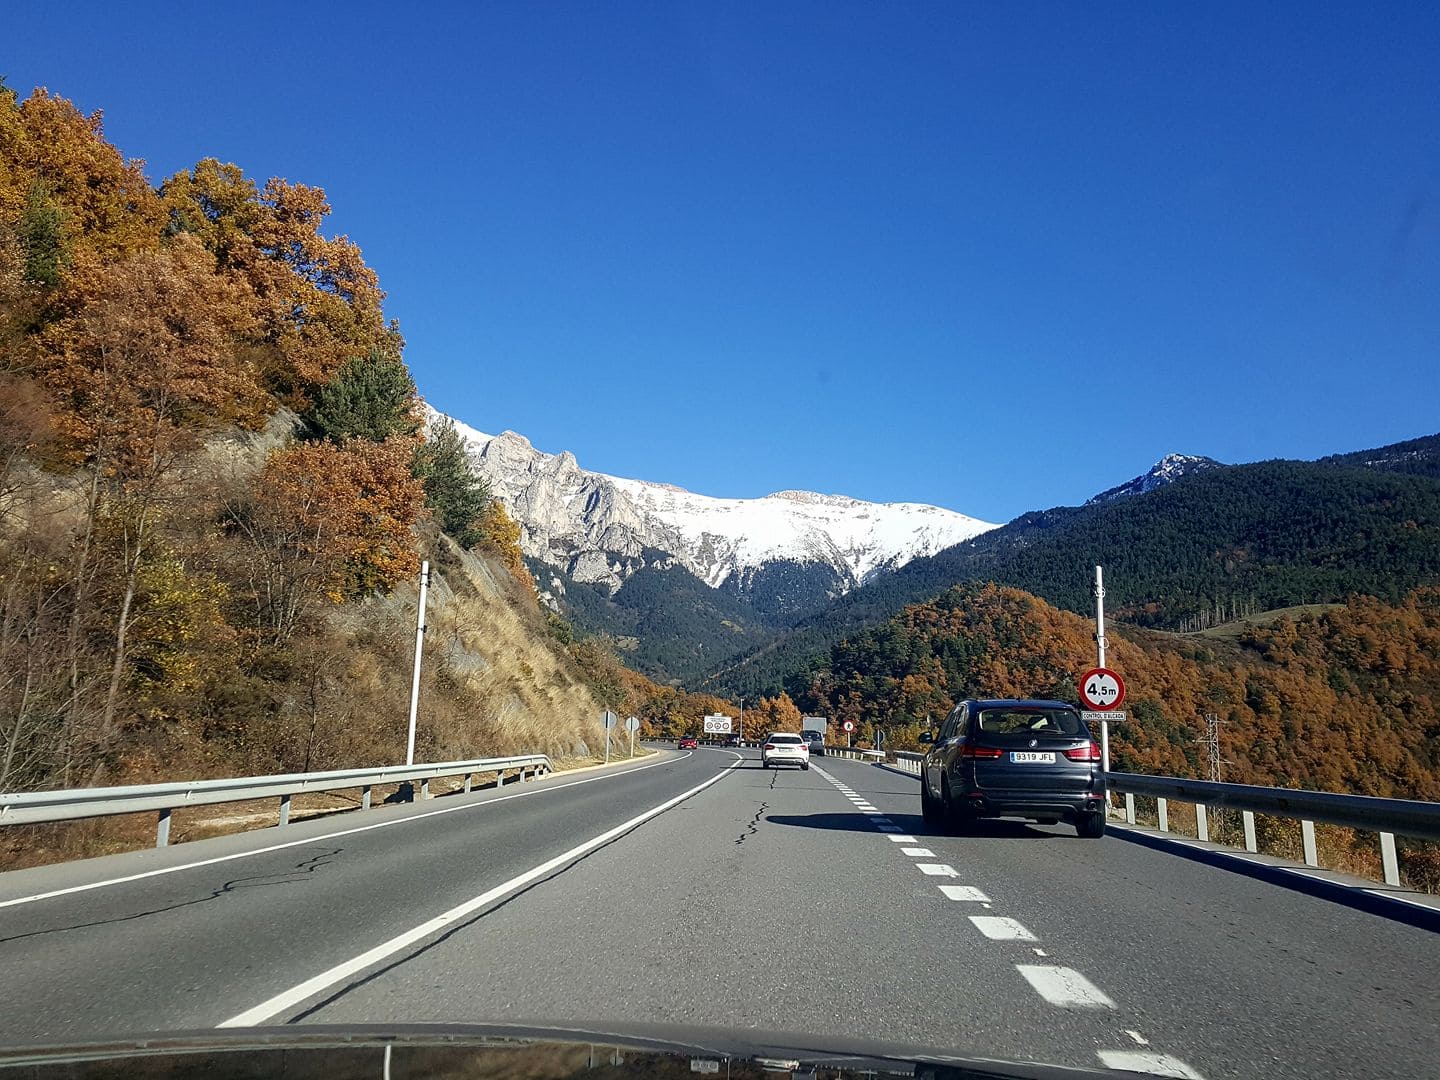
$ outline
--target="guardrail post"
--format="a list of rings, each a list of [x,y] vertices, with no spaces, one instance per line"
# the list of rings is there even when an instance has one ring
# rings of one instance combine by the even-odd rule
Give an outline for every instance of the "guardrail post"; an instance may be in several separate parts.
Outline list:
[[[425,800],[430,798],[429,787],[429,778],[422,778],[421,783],[421,800]]]
[[[464,793],[469,794],[472,788],[472,774],[466,773],[464,776]]]
[[[1397,887],[1401,884],[1395,838],[1394,833],[1380,832],[1380,837],[1384,883]]]
[[[1307,820],[1301,820],[1303,855],[1305,864],[1309,866],[1318,866],[1318,855],[1316,841],[1315,825],[1313,821]]]
[[[1136,822],[1136,815],[1134,794],[1130,792],[1125,792],[1125,819],[1127,824],[1134,825]]]
[[[1242,814],[1245,848],[1248,852],[1255,853],[1259,851],[1256,837],[1255,816],[1253,811],[1245,810]]]
[[[371,808],[372,796],[372,789],[371,785],[365,785],[362,790],[362,810],[368,810]]]
[[[1168,807],[1166,798],[1157,798],[1157,806],[1159,830],[1163,832],[1168,832]]]
[[[504,786],[504,769],[496,769],[496,787],[499,788]]]
[[[169,840],[172,810],[168,808],[159,811],[157,828],[156,847],[168,846]]]
[[[280,797],[279,825],[283,827],[289,824],[291,805],[291,796],[287,794]]]
[[[1202,841],[1209,841],[1208,812],[1206,805],[1198,802],[1195,806],[1198,839]]]

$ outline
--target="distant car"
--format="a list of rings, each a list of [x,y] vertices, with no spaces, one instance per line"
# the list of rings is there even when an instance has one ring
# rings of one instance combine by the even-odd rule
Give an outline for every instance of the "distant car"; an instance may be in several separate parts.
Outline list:
[[[798,733],[772,733],[767,738],[762,749],[762,768],[777,767],[781,765],[793,765],[807,771],[809,768],[810,746]]]
[[[805,740],[812,754],[818,756],[825,756],[824,736],[822,732],[810,730],[800,732],[802,738]]]
[[[687,736],[681,738],[678,743],[678,749],[683,750],[694,750],[698,749],[698,739],[693,736]]]
[[[731,747],[738,747],[742,745],[742,740],[740,734],[731,734],[726,740],[725,745]]]
[[[934,738],[921,766],[921,805],[926,822],[948,824],[962,832],[978,819],[1008,816],[1028,818],[1049,825],[1065,819],[1084,838],[1104,836],[1106,792],[1101,753],[1077,708],[1060,701],[996,699],[963,701],[953,709]]]

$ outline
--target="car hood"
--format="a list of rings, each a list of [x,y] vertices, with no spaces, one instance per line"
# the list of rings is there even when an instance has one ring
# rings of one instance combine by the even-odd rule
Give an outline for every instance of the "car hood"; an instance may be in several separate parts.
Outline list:
[[[115,1076],[169,1078],[201,1075],[218,1080],[284,1076],[290,1080],[366,1078],[405,1080],[434,1077],[449,1080],[665,1080],[713,1076],[720,1080],[775,1080],[780,1073],[798,1080],[875,1080],[876,1073],[930,1080],[978,1080],[983,1077],[1043,1080],[1130,1076],[1136,1074],[996,1060],[944,1050],[869,1040],[821,1038],[767,1031],[651,1025],[562,1026],[531,1024],[292,1026],[153,1034],[94,1043],[0,1049],[0,1067],[25,1066],[25,1076],[34,1080],[98,1080]]]

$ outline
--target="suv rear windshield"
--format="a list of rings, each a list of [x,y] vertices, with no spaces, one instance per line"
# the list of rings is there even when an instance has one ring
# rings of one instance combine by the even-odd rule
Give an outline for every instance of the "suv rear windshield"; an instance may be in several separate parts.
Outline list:
[[[768,741],[773,744],[797,744],[803,741],[798,735],[788,734],[776,734],[770,736]]]
[[[1077,713],[1069,710],[1020,709],[998,708],[981,710],[978,715],[978,731],[985,734],[1019,734],[1076,737],[1089,734],[1087,728]]]

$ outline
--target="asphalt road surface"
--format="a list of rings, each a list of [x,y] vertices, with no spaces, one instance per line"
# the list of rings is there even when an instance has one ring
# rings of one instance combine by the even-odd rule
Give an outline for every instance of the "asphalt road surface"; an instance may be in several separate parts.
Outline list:
[[[979,835],[953,838],[921,824],[916,779],[879,767],[818,757],[809,772],[762,770],[753,750],[662,754],[619,769],[555,775],[529,785],[347,815],[157,850],[0,875],[0,1046],[28,1046],[227,1025],[418,1022],[675,1023],[907,1041],[969,1055],[1092,1067],[1103,1064],[1202,1077],[1440,1076],[1440,935],[1120,840],[1079,840],[1069,828],[1000,823]]]

